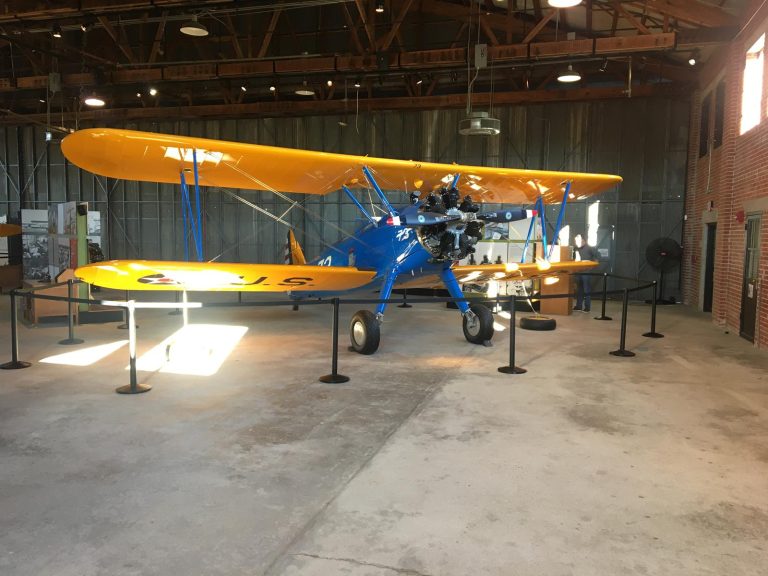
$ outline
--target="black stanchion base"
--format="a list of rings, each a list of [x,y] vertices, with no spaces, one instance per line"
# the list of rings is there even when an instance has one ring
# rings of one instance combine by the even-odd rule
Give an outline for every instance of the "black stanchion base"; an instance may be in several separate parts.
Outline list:
[[[347,382],[351,379],[345,375],[337,374],[329,374],[320,377],[319,380],[320,382],[332,384],[343,383]]]
[[[595,320],[606,321],[611,321],[612,319],[612,317],[605,316],[602,316],[598,317],[594,317]]]
[[[117,326],[117,329],[123,330],[127,330],[129,328],[128,324],[122,324]],[[136,325],[135,328],[138,329],[140,325]]]
[[[409,308],[413,307],[413,306],[407,303],[403,303],[399,305],[396,307],[403,308]]]
[[[292,308],[293,311],[298,311],[299,309],[299,305],[295,304],[294,304]]]
[[[8,370],[27,368],[31,366],[31,362],[21,361],[11,361],[0,365],[0,369]]]
[[[181,313],[183,312],[179,309],[175,309],[168,313],[168,315],[175,316],[183,314]],[[122,329],[122,326],[121,327]]]
[[[118,387],[114,390],[119,394],[137,394],[147,392],[152,389],[152,385],[141,384],[137,384],[134,388],[129,384]]]
[[[636,354],[628,350],[623,350],[619,349],[614,351],[609,352],[610,355],[612,355],[620,357],[634,357],[635,355]]]
[[[522,374],[527,372],[527,370],[516,366],[504,366],[498,368],[498,372],[509,374]]]
[[[650,338],[663,338],[664,336],[663,334],[656,332],[649,332],[642,334],[642,336]]]
[[[83,343],[84,341],[83,339],[75,338],[68,338],[57,342],[61,345],[71,345]]]

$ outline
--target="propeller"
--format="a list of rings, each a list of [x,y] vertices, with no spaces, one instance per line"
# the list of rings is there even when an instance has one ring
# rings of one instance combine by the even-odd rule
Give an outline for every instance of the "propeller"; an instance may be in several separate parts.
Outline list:
[[[487,222],[491,222],[502,223],[514,221],[523,220],[537,216],[537,210],[511,209],[511,210],[499,211],[484,213],[476,215],[477,219]]]
[[[420,213],[408,216],[401,215],[396,217],[391,216],[386,219],[386,225],[398,225],[413,228],[417,228],[423,226],[429,226],[462,220],[462,215],[450,215],[433,212],[418,212]]]

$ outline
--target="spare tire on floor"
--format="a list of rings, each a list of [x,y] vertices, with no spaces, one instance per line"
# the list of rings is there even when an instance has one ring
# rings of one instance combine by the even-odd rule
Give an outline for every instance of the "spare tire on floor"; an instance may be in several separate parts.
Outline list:
[[[521,329],[540,331],[550,331],[556,329],[556,320],[552,318],[544,316],[527,316],[520,318],[519,325]]]

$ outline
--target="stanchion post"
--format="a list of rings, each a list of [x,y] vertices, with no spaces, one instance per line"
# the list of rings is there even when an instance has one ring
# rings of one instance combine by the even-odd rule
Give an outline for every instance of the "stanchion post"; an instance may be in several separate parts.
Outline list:
[[[608,274],[603,272],[602,291],[601,316],[594,318],[597,320],[609,321],[613,318],[606,316],[607,287],[607,282]]]
[[[413,306],[407,303],[407,289],[403,289],[403,302],[397,307],[402,308],[410,308]]]
[[[339,314],[339,298],[333,298],[333,324],[332,347],[332,369],[331,373],[320,377],[318,381],[325,383],[343,383],[349,381],[349,377],[337,373],[338,365],[338,336]]]
[[[138,394],[151,390],[151,385],[137,383],[136,361],[135,301],[131,300],[126,303],[128,323],[129,337],[129,360],[130,382],[128,385],[124,385],[117,388],[116,392],[120,394]]]
[[[180,308],[175,308],[168,313],[170,315],[179,315],[183,312]],[[175,302],[180,302],[180,295],[179,291],[175,291],[174,294]]]
[[[509,365],[497,368],[499,372],[509,374],[522,374],[528,371],[515,365],[516,325],[516,295],[512,294],[510,301],[510,317],[509,340]]]
[[[655,338],[662,338],[665,336],[663,334],[656,332],[656,322],[657,300],[657,281],[653,281],[653,292],[651,304],[651,322],[650,331],[643,334],[644,337]]]
[[[187,304],[188,302],[187,291],[183,289],[182,294],[182,301],[184,305],[182,309],[183,321],[183,325],[185,328],[188,324],[189,319],[188,312]]]
[[[68,338],[59,341],[59,344],[64,345],[71,345],[83,343],[84,339],[76,338],[74,332],[74,315],[72,298],[73,300],[73,286],[74,282],[72,278],[67,281],[68,303],[67,307],[68,327]]]
[[[129,314],[127,305],[124,309],[124,320],[123,324],[117,326],[118,329],[129,329]],[[129,300],[129,293],[126,289],[125,294],[125,301],[128,302]]]
[[[628,298],[629,290],[625,288],[623,292],[621,327],[620,338],[620,345],[619,349],[610,352],[611,355],[622,357],[632,357],[636,354],[625,349],[627,319],[628,311]]]
[[[18,343],[18,329],[17,312],[16,291],[11,289],[10,295],[11,317],[11,337],[12,359],[11,361],[0,365],[0,369],[8,370],[15,369],[20,369],[30,367],[31,363],[19,360]]]

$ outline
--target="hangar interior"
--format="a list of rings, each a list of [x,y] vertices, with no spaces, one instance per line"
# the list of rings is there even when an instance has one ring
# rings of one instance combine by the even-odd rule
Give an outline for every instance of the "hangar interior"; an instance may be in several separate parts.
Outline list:
[[[587,235],[612,294],[605,305],[612,322],[595,322],[601,298],[595,281],[591,314],[564,314],[553,331],[511,330],[519,316],[495,307],[493,346],[473,346],[462,338],[460,316],[440,302],[388,307],[379,351],[369,357],[346,350],[345,330],[359,304],[341,304],[337,369],[351,380],[338,386],[317,382],[331,364],[331,314],[329,306],[254,306],[279,297],[189,292],[199,310],[138,309],[135,330],[117,330],[116,322],[76,325],[79,344],[63,343],[71,313],[50,323],[26,316],[31,299],[8,299],[6,290],[39,281],[19,264],[29,255],[20,235],[8,237],[1,269],[19,266],[0,300],[0,354],[32,365],[0,372],[0,574],[261,574],[268,575],[661,574],[764,574],[768,533],[768,300],[763,293],[768,266],[765,132],[768,128],[764,49],[768,7],[744,0],[618,1],[473,0],[145,1],[32,2],[9,0],[0,18],[0,222],[23,225],[23,211],[47,211],[66,202],[86,203],[99,218],[100,248],[106,260],[184,260],[191,247],[179,185],[99,176],[65,159],[60,142],[69,134],[86,128],[113,128],[409,161],[619,175],[624,181],[602,194],[567,201],[560,243],[571,245],[577,232]],[[309,261],[352,234],[363,220],[356,202],[370,202],[370,189],[312,195],[201,186],[202,251],[207,262],[282,264],[291,228]],[[650,247],[661,239],[681,249],[663,279],[664,306],[649,305],[650,290],[637,290],[622,303],[620,290],[660,280]],[[147,395],[116,396],[113,388],[128,381],[127,355],[135,334],[139,381],[153,388]],[[179,303],[169,293],[131,293],[138,302]],[[458,133],[471,119],[493,129],[484,135]],[[393,205],[408,204],[408,190],[385,189]],[[545,215],[553,235],[560,206],[548,203]],[[92,298],[120,300],[128,295],[102,287]],[[610,356],[618,339],[635,357]],[[506,363],[528,370],[523,375],[498,372]],[[509,210],[518,205],[485,204],[483,210]]]

